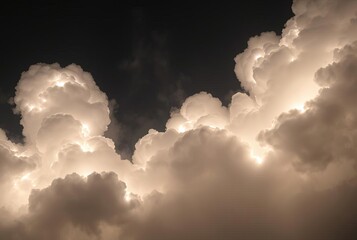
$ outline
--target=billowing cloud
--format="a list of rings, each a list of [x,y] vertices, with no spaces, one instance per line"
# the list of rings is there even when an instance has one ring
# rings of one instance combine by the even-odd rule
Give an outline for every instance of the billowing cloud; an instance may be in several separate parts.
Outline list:
[[[295,0],[292,7],[295,16],[287,22],[281,36],[268,32],[251,38],[245,51],[236,56],[235,74],[247,92],[234,94],[229,106],[223,106],[219,99],[206,92],[201,92],[186,99],[180,108],[172,112],[163,132],[152,129],[136,143],[132,162],[125,160],[117,153],[113,140],[103,136],[111,123],[107,96],[99,88],[89,74],[76,65],[61,67],[57,64],[36,64],[23,74],[16,88],[15,109],[22,117],[24,144],[14,144],[0,131],[0,190],[5,193],[0,199],[0,238],[7,239],[217,239],[345,239],[356,234],[354,204],[357,200],[356,175],[356,139],[357,113],[355,109],[357,85],[357,2],[349,0],[321,0],[317,1]]]
[[[74,173],[66,176],[64,179],[57,179],[53,181],[49,187],[41,190],[34,189],[29,197],[28,214],[13,225],[8,225],[4,231],[2,237],[8,239],[69,239],[73,238],[80,239],[95,237],[99,236],[101,232],[101,224],[119,225],[129,220],[131,216],[131,212],[140,203],[133,200],[129,202],[125,200],[125,191],[126,187],[125,183],[121,182],[114,173],[92,174],[85,180],[78,175]]]
[[[154,184],[162,193],[154,193],[145,198],[143,208],[147,211],[137,220],[124,231],[124,238],[133,239],[264,239],[338,239],[342,233],[346,236],[351,236],[356,233],[353,219],[356,213],[354,209],[354,201],[357,200],[355,180],[351,180],[336,187],[320,190],[315,187],[314,182],[297,172],[293,166],[284,164],[279,158],[264,162],[264,166],[257,166],[251,158],[248,146],[239,141],[236,137],[223,130],[214,130],[210,128],[202,128],[188,132],[173,147],[159,152],[147,166],[146,173],[150,175],[143,183],[147,189]]]
[[[107,96],[96,85],[90,74],[83,71],[78,65],[72,65],[62,68],[57,64],[48,65],[44,64],[37,64],[30,67],[28,71],[23,73],[17,86],[14,101],[16,105],[15,111],[21,115],[25,145],[21,146],[11,143],[2,132],[1,145],[5,147],[1,164],[8,175],[15,170],[20,174],[14,179],[12,185],[21,187],[21,194],[17,189],[8,199],[8,204],[13,204],[12,198],[18,199],[17,204],[25,204],[32,188],[42,188],[48,186],[55,177],[63,177],[74,172],[86,176],[93,172],[114,171],[121,173],[132,166],[128,161],[122,161],[121,157],[116,153],[114,144],[112,140],[103,136],[110,121]]]
[[[356,153],[355,147],[357,138],[356,132],[357,116],[355,106],[357,99],[353,93],[357,90],[357,41],[350,45],[340,51],[336,52],[335,62],[328,66],[319,70],[316,74],[316,82],[320,84],[322,88],[316,98],[306,103],[307,110],[303,112],[297,110],[293,110],[280,116],[274,128],[261,134],[260,138],[275,148],[292,154],[291,159],[294,159],[294,163],[300,170],[315,170],[324,169],[331,161],[355,161]]]
[[[78,66],[74,65],[70,65],[63,69],[57,64],[48,65],[42,64],[38,64],[30,67],[28,71],[23,73],[21,78],[16,88],[16,95],[14,99],[16,106],[16,110],[20,112],[22,117],[21,123],[24,128],[23,132],[28,142],[34,141],[44,119],[54,114],[59,113],[69,114],[82,123],[84,128],[90,125],[91,129],[84,129],[88,135],[102,135],[105,131],[109,122],[109,114],[108,101],[106,95],[100,91],[89,73],[85,72]]]
[[[0,191],[6,193],[0,198],[0,202],[1,206],[14,210],[18,208],[19,204],[26,202],[26,198],[28,197],[28,188],[31,187],[30,182],[28,178],[29,171],[33,170],[38,166],[39,162],[38,155],[32,155],[31,157],[27,157],[26,154],[27,151],[23,146],[17,145],[8,140],[6,136],[4,131],[0,129]]]
[[[183,132],[203,126],[209,126],[215,128],[223,129],[228,123],[228,119],[229,113],[226,107],[224,107],[219,99],[212,97],[212,95],[204,92],[201,92],[190,97],[186,99],[181,108],[178,112],[172,112],[171,117],[168,121],[166,125],[167,129],[174,129],[179,132]]]
[[[314,80],[316,72],[334,61],[334,52],[350,44],[357,39],[356,32],[356,17],[355,13],[356,5],[355,1],[305,1],[294,1],[292,8],[296,16],[287,21],[285,29],[283,29],[281,38],[273,33],[264,33],[249,40],[247,49],[235,58],[236,64],[235,71],[244,88],[248,91],[249,95],[238,93],[234,95],[230,106],[231,130],[252,144],[255,152],[259,155],[264,155],[265,150],[260,148],[255,141],[257,135],[262,129],[270,129],[279,115],[292,109],[303,110],[304,104],[318,94],[320,87]]]

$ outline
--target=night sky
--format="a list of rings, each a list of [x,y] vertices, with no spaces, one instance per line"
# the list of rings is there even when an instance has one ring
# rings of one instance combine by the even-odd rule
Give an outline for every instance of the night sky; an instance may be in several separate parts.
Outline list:
[[[141,4],[135,1],[113,4],[95,3],[24,3],[1,7],[1,39],[0,75],[1,113],[0,128],[7,130],[10,137],[16,141],[21,141],[21,130],[19,126],[19,115],[13,115],[11,106],[7,103],[9,98],[14,96],[14,88],[20,77],[20,73],[27,70],[30,65],[37,63],[58,63],[63,67],[74,62],[91,73],[98,86],[112,99],[116,101],[114,116],[120,123],[120,133],[114,136],[118,148],[127,153],[127,157],[131,156],[135,142],[151,128],[164,131],[171,108],[180,106],[186,97],[198,92],[205,91],[220,99],[227,106],[233,93],[242,90],[234,72],[234,56],[246,48],[249,37],[257,35],[264,31],[274,31],[280,34],[285,22],[292,16],[291,1],[258,1],[254,0],[223,4],[215,2],[202,3],[180,2],[173,3]]]

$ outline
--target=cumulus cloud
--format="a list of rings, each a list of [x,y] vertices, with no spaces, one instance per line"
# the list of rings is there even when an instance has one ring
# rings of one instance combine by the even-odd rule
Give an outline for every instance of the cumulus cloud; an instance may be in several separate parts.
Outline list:
[[[19,151],[19,147],[15,144],[8,140],[4,131],[0,129],[0,153],[2,161],[1,160],[0,171],[0,178],[4,178],[13,174],[18,174],[24,171],[35,167],[35,162],[27,161],[29,160],[25,157],[21,157]]]
[[[154,176],[166,176],[166,180],[160,179],[156,180],[157,188],[164,193],[153,194],[145,199],[143,207],[149,211],[137,222],[124,231],[124,238],[143,239],[264,239],[339,239],[341,232],[346,236],[350,236],[356,233],[353,219],[355,215],[354,204],[357,195],[354,180],[345,183],[336,188],[321,190],[316,190],[312,182],[307,180],[292,167],[284,164],[276,159],[265,163],[264,167],[258,167],[251,158],[248,146],[239,141],[237,137],[223,130],[214,130],[210,128],[202,128],[188,132],[173,147],[159,153],[147,167],[147,174]]]
[[[57,64],[48,65],[42,64],[38,64],[30,67],[28,71],[23,73],[19,82],[16,88],[16,95],[14,99],[16,106],[16,110],[20,112],[22,117],[21,123],[24,128],[23,133],[29,143],[34,141],[41,126],[43,119],[57,113],[63,113],[71,115],[83,124],[91,125],[91,129],[88,129],[88,135],[100,135],[104,133],[109,123],[109,116],[108,101],[106,95],[100,91],[89,73],[85,72],[78,66],[74,65],[70,65],[63,69]]]
[[[292,154],[291,158],[293,159],[296,166],[302,170],[317,170],[325,168],[331,161],[355,161],[356,152],[355,148],[356,138],[356,115],[355,104],[357,100],[354,93],[357,85],[356,79],[357,73],[357,41],[350,45],[335,53],[339,55],[340,60],[331,64],[326,67],[319,70],[316,74],[316,82],[323,87],[316,98],[306,103],[307,110],[304,112],[293,110],[280,116],[274,128],[261,134],[260,138],[275,148]]]
[[[63,177],[74,172],[84,176],[88,175],[94,171],[115,171],[119,173],[130,167],[130,163],[122,160],[120,156],[116,153],[114,144],[112,140],[103,136],[110,122],[109,111],[107,96],[96,85],[90,74],[83,71],[78,65],[72,65],[62,68],[57,64],[37,64],[30,67],[28,71],[23,73],[17,86],[14,101],[16,105],[15,112],[21,114],[21,123],[23,127],[23,131],[25,146],[19,146],[9,141],[1,130],[1,136],[2,158],[1,165],[7,175],[13,172],[22,173],[14,179],[13,185],[17,186],[21,185],[26,195],[17,196],[18,203],[25,204],[32,188],[42,188],[48,186],[55,177]],[[11,197],[7,198],[9,204],[13,204]]]
[[[356,234],[354,204],[357,200],[356,187],[356,122],[357,31],[356,2],[349,0],[321,0],[317,1],[295,0],[292,7],[295,16],[287,22],[281,36],[268,32],[251,38],[245,51],[236,56],[235,74],[247,93],[235,93],[229,106],[223,106],[220,100],[203,91],[186,99],[180,108],[172,112],[164,133],[152,129],[136,143],[132,162],[126,161],[117,153],[113,140],[104,136],[110,122],[110,116],[107,97],[95,83],[90,74],[74,64],[63,68],[56,64],[36,64],[23,74],[16,88],[15,111],[20,114],[25,140],[23,145],[12,143],[0,130],[0,190],[6,193],[0,200],[0,238],[9,239],[262,239],[345,239]]]
[[[153,182],[152,178],[147,180],[156,185],[155,189],[159,189],[164,193],[150,196],[144,203],[149,212],[142,222],[138,223],[142,231],[136,231],[137,227],[130,229],[128,239],[134,235],[134,239],[200,239],[235,238],[239,236],[249,236],[253,238],[261,238],[268,233],[277,239],[280,234],[277,227],[282,225],[280,213],[277,207],[286,200],[282,194],[288,186],[294,185],[294,183],[278,182],[284,171],[275,170],[272,166],[272,171],[266,171],[262,168],[258,168],[251,158],[247,146],[241,143],[238,138],[224,130],[215,130],[211,128],[203,128],[189,131],[186,135],[179,139],[174,146],[158,153],[146,167],[146,174],[160,178]],[[269,223],[260,230],[252,233],[252,229],[258,229],[260,224]]]
[[[139,203],[133,199],[129,202],[124,199],[126,186],[123,182],[119,181],[115,173],[91,174],[85,180],[75,173],[66,176],[64,179],[57,179],[52,182],[50,186],[42,190],[36,189],[32,191],[29,197],[28,214],[13,225],[8,225],[6,230],[2,233],[4,238],[9,239],[65,239],[78,238],[83,239],[93,237],[98,237],[101,233],[101,224],[119,225],[129,220],[131,211],[136,208]]]
[[[221,102],[218,98],[214,98],[212,95],[205,92],[201,92],[190,97],[185,100],[180,110],[176,112],[172,112],[171,117],[168,121],[166,125],[167,129],[174,129],[179,132],[184,132],[202,126],[210,126],[210,127],[223,129],[227,125],[229,113],[226,107],[222,106]]]
[[[296,16],[287,21],[285,29],[283,29],[281,37],[277,37],[274,33],[264,33],[249,40],[247,49],[235,58],[236,64],[235,71],[238,78],[250,95],[239,93],[234,95],[230,106],[231,118],[231,124],[230,129],[253,144],[257,154],[264,155],[265,150],[260,148],[255,139],[258,133],[263,129],[270,129],[279,115],[292,109],[303,110],[304,103],[312,99],[318,94],[320,87],[314,80],[315,73],[321,68],[326,66],[334,61],[334,52],[355,41],[356,37],[356,16],[354,10],[357,4],[353,1],[294,1],[293,10]],[[243,105],[242,101],[248,103]]]
[[[28,196],[28,190],[30,186],[30,182],[28,178],[28,172],[34,170],[38,166],[39,162],[38,155],[34,155],[28,158],[26,155],[27,150],[23,146],[15,144],[8,140],[6,136],[4,131],[0,129],[0,191],[5,193],[0,199],[1,206],[4,207],[9,208],[13,210],[18,208],[19,204],[23,204],[26,203],[26,199]]]

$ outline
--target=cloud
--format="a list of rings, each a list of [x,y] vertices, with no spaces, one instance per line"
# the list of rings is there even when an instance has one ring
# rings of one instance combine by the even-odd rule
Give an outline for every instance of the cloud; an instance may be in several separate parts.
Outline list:
[[[348,1],[295,1],[292,8],[295,16],[286,22],[281,38],[270,32],[253,37],[249,40],[247,49],[235,58],[236,64],[235,71],[238,78],[249,94],[238,93],[232,97],[232,101],[230,106],[231,120],[230,130],[252,144],[257,154],[264,155],[265,150],[260,148],[259,144],[255,142],[256,137],[261,130],[271,128],[279,115],[292,109],[301,109],[306,102],[316,97],[321,87],[314,80],[315,73],[321,68],[325,67],[334,61],[334,52],[355,41],[356,37],[356,16],[352,9],[356,8],[356,2]]]
[[[0,191],[6,194],[0,198],[0,202],[1,206],[13,210],[18,208],[20,204],[25,204],[24,198],[25,200],[28,196],[29,190],[29,182],[27,178],[28,172],[34,170],[38,166],[39,162],[38,156],[34,155],[30,157],[26,156],[26,150],[23,146],[15,144],[8,140],[6,136],[4,131],[0,129]]]
[[[254,239],[264,239],[268,237],[274,239],[338,239],[341,232],[346,236],[352,236],[356,233],[353,219],[355,214],[353,204],[357,197],[355,180],[341,181],[336,188],[329,184],[327,189],[318,189],[315,185],[315,179],[309,177],[296,171],[294,167],[285,163],[286,159],[279,159],[274,156],[261,166],[257,166],[250,154],[249,147],[243,143],[235,136],[224,130],[219,130],[206,127],[189,131],[185,135],[180,137],[173,146],[160,151],[147,164],[144,172],[139,172],[141,181],[138,188],[157,189],[161,193],[154,193],[145,198],[143,205],[145,213],[139,220],[133,221],[123,233],[124,238],[143,239],[229,239],[233,238]],[[136,185],[128,188],[136,190]]]
[[[119,225],[129,219],[132,210],[136,208],[139,203],[133,199],[129,203],[124,199],[126,184],[118,180],[115,173],[105,173],[101,174],[93,173],[85,179],[76,174],[67,175],[64,179],[55,179],[50,186],[41,190],[33,190],[29,198],[29,213],[17,223],[13,226],[8,227],[7,235],[3,236],[9,239],[68,239],[78,236],[86,237],[97,236],[101,235],[101,223],[113,225]]]
[[[9,141],[6,136],[4,131],[0,129],[0,155],[2,160],[0,163],[0,179],[5,178],[10,175],[14,174],[18,174],[27,170],[35,167],[35,163],[30,161],[25,157],[21,157],[21,153],[18,153],[19,149],[19,146]]]
[[[172,147],[160,152],[148,165],[144,174],[152,181],[155,176],[161,178],[155,183],[160,192],[152,192],[141,200],[132,195],[129,201],[125,198],[127,189],[114,173],[93,174],[88,176],[86,180],[76,174],[69,175],[63,179],[57,179],[47,188],[33,191],[29,199],[29,213],[14,224],[9,224],[0,231],[2,238],[11,239],[18,237],[25,239],[67,239],[71,237],[78,239],[116,239],[120,237],[127,239],[189,239],[246,238],[263,238],[267,236],[277,239],[314,239],[328,236],[337,237],[338,232],[347,232],[351,235],[355,231],[351,224],[351,211],[356,198],[354,181],[347,182],[340,187],[321,191],[314,190],[309,183],[305,182],[293,168],[289,168],[277,161],[272,161],[259,168],[250,157],[248,146],[240,142],[237,137],[224,130],[215,130],[208,127],[190,131]],[[325,234],[326,227],[335,231]],[[148,184],[141,175],[141,184]],[[336,223],[336,213],[339,219]]]
[[[234,136],[223,130],[216,130],[209,128],[202,128],[196,130],[192,130],[183,136],[171,147],[159,152],[146,167],[145,174],[149,175],[143,184],[156,185],[155,189],[159,189],[163,193],[150,196],[144,202],[144,208],[149,209],[149,213],[139,225],[129,229],[127,238],[142,239],[215,239],[219,238],[230,239],[239,236],[262,237],[268,233],[272,236],[279,236],[279,232],[274,228],[280,225],[281,219],[276,207],[285,199],[279,197],[284,191],[286,182],[278,182],[279,176],[272,173],[278,171],[273,168],[271,172],[257,166],[251,158],[247,146],[243,144]],[[271,223],[259,231],[251,233],[252,229],[258,229],[259,225],[269,222]]]
[[[22,186],[26,194],[16,198],[21,205],[25,203],[32,188],[42,188],[48,186],[56,177],[63,177],[74,172],[86,176],[95,171],[115,171],[120,174],[122,170],[130,168],[130,162],[122,161],[120,156],[116,153],[113,141],[103,136],[110,122],[108,102],[107,97],[96,85],[90,74],[84,71],[78,66],[73,64],[63,68],[56,64],[49,65],[45,64],[37,64],[30,67],[28,71],[23,73],[17,86],[14,101],[16,105],[15,111],[21,115],[21,122],[25,139],[25,146],[19,146],[11,143],[2,132],[2,146],[5,146],[4,156],[1,160],[1,164],[8,174],[16,169],[22,170],[21,175],[14,179],[8,187],[9,191],[14,191],[11,185]],[[11,197],[2,199],[7,199],[5,205],[12,204]]]
[[[357,41],[353,45],[349,45],[340,51],[335,52],[340,60],[333,63],[324,68],[320,69],[316,74],[316,81],[323,87],[316,98],[306,103],[307,110],[303,112],[297,110],[293,110],[288,113],[283,114],[278,118],[276,126],[272,129],[260,134],[260,139],[268,143],[276,149],[290,153],[296,167],[301,170],[320,170],[325,168],[331,161],[355,161],[356,151],[355,152],[356,135],[355,131],[357,114],[355,108],[356,97],[353,93],[356,89],[357,83],[355,77],[357,74]]]
[[[74,65],[70,65],[63,69],[57,64],[48,65],[42,64],[38,64],[30,67],[29,71],[23,73],[21,78],[16,88],[16,95],[14,99],[16,106],[16,110],[21,113],[22,117],[21,123],[24,128],[23,133],[29,142],[34,141],[43,119],[54,114],[58,113],[71,114],[75,119],[92,126],[88,135],[102,135],[110,122],[109,117],[108,101],[106,95],[100,91],[89,73],[85,72],[78,66]]]
[[[167,129],[174,129],[179,132],[184,132],[188,130],[194,129],[201,126],[210,126],[210,127],[223,129],[228,123],[228,118],[229,114],[227,108],[223,106],[220,100],[205,92],[201,92],[190,97],[186,99],[179,111],[180,112],[172,112],[171,117],[168,121],[166,125]]]
[[[116,150],[113,140],[104,136],[110,122],[109,101],[89,74],[75,64],[62,68],[57,64],[36,64],[23,74],[16,88],[16,110],[21,116],[25,140],[23,145],[12,143],[0,130],[0,190],[6,193],[0,200],[0,238],[9,239],[217,239],[343,239],[355,235],[356,169],[355,132],[356,124],[355,95],[357,83],[356,2],[349,0],[321,0],[317,1],[297,0],[293,4],[294,17],[287,22],[281,37],[270,31],[250,39],[246,50],[235,58],[235,73],[247,93],[236,93],[227,107],[211,94],[201,92],[187,98],[179,109],[173,111],[163,132],[152,129],[136,143],[132,162],[124,160]]]

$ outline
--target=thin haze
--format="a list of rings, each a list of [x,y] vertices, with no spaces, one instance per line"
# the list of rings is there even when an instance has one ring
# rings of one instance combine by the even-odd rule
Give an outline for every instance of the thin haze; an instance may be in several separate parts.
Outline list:
[[[295,0],[292,7],[295,16],[288,20],[280,36],[273,32],[265,32],[249,39],[247,48],[235,57],[235,74],[247,93],[236,92],[227,106],[208,92],[200,92],[185,99],[179,109],[173,110],[163,132],[152,129],[136,143],[131,162],[116,151],[113,140],[104,136],[111,121],[110,109],[113,105],[88,72],[75,64],[63,67],[58,64],[35,64],[22,74],[17,86],[14,99],[15,113],[20,114],[25,144],[14,143],[0,129],[0,189],[3,194],[0,198],[0,239],[55,239],[174,239],[351,239],[357,236],[355,204],[357,200],[356,170],[357,112],[355,108],[357,85],[357,2],[352,0]]]

